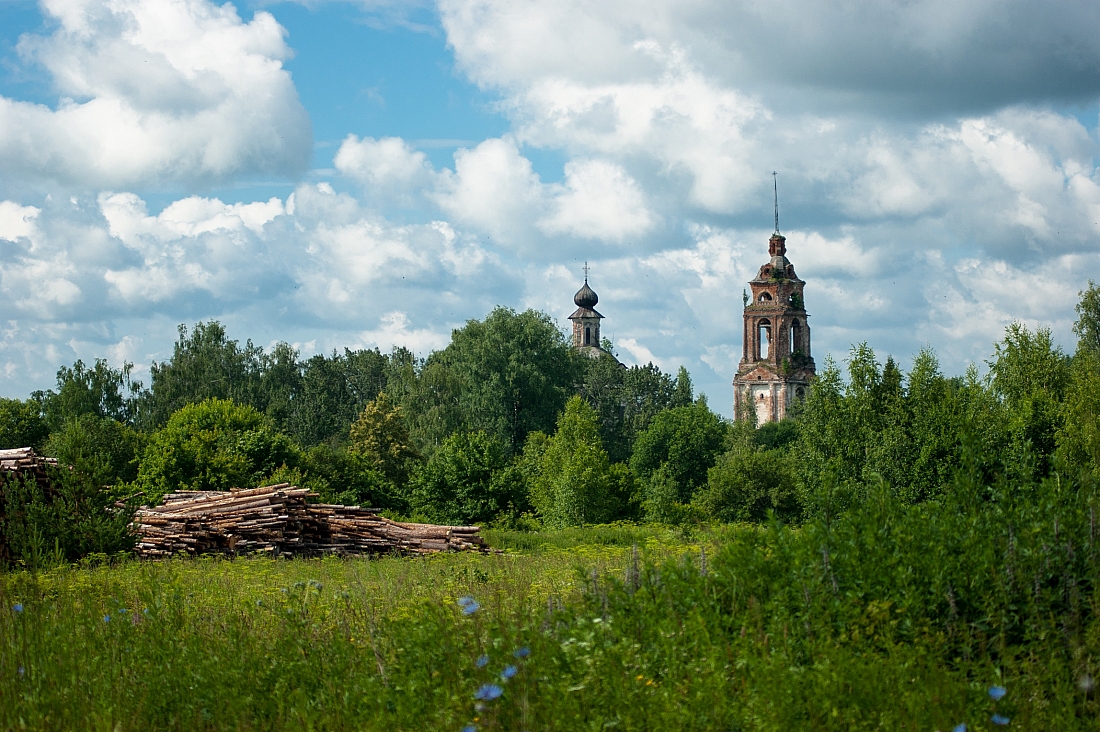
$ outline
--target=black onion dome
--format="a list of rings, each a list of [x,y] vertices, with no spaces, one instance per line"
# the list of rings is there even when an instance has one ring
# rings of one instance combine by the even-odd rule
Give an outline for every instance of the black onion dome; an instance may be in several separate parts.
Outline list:
[[[582,288],[574,295],[574,301],[577,306],[581,308],[592,309],[598,302],[598,295],[591,289],[586,280]]]

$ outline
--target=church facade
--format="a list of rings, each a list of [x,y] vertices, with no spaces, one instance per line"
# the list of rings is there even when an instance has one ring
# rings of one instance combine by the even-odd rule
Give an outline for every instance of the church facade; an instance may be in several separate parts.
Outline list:
[[[785,238],[779,232],[778,226],[769,241],[770,260],[760,268],[756,277],[750,282],[751,298],[746,294],[744,300],[743,352],[733,384],[734,390],[734,412],[737,419],[747,419],[754,415],[758,425],[783,420],[793,404],[807,396],[815,370],[811,349],[810,331],[804,297],[805,282],[799,279],[786,256]]]

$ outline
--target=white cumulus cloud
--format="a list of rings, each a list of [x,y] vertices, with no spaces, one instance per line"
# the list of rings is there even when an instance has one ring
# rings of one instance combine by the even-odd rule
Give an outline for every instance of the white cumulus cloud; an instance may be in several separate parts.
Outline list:
[[[310,122],[283,62],[290,54],[283,29],[268,12],[257,12],[251,21],[243,22],[232,4],[216,5],[208,0],[43,0],[42,8],[55,26],[49,36],[23,35],[17,48],[25,61],[42,65],[51,75],[59,97],[54,107],[0,96],[0,163],[8,173],[29,181],[44,180],[84,188],[222,180],[241,174],[294,175],[305,169],[312,147]]]

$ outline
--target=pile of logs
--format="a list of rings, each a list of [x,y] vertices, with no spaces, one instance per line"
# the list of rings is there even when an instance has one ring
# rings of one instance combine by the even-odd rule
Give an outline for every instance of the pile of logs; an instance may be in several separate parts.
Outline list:
[[[55,467],[57,463],[57,458],[48,458],[37,455],[32,448],[28,447],[0,450],[0,486],[12,480],[23,480],[32,479],[39,484],[45,493],[52,494],[54,489],[47,471],[47,467]]]
[[[0,524],[5,523],[14,517],[5,515],[8,491],[21,482],[25,485],[30,481],[36,483],[44,498],[51,501],[56,495],[57,491],[50,477],[48,469],[57,465],[56,458],[47,458],[37,455],[31,447],[0,450],[0,498],[5,499],[0,502]],[[7,534],[4,530],[0,535],[0,560],[7,560],[11,558],[11,550],[7,542]]]
[[[358,555],[396,553],[405,555],[464,550],[488,551],[478,527],[433,525],[396,522],[381,516],[376,510],[354,506],[307,503],[317,495],[285,483],[260,488],[222,492],[181,492],[167,495],[161,505],[138,509],[133,525],[138,539],[135,550],[142,557],[155,558],[184,553],[194,555],[214,553],[233,554],[260,552],[272,556]]]

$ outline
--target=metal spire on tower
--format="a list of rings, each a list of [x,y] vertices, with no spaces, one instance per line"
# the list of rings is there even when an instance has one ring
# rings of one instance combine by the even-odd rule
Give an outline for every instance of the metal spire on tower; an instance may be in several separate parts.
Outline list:
[[[589,271],[590,269],[588,264],[586,260],[583,267],[585,282],[587,285],[587,280]]]
[[[779,225],[778,207],[777,186],[777,172],[773,170],[773,185],[775,200],[775,234],[780,234]]]

